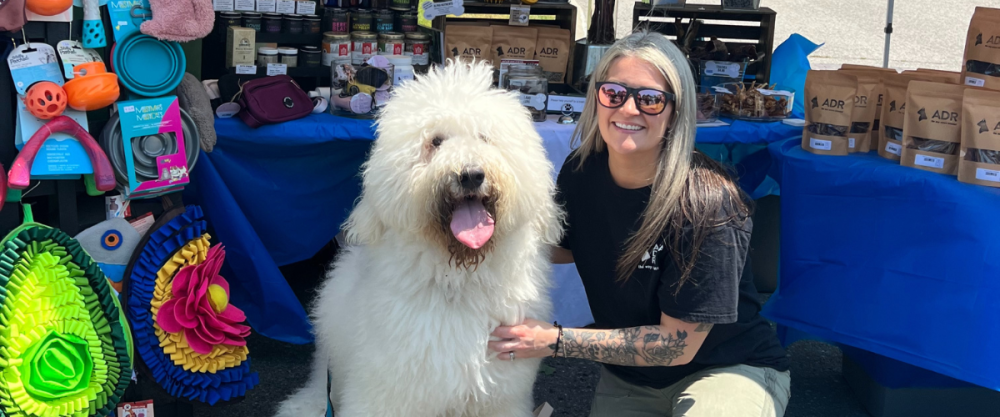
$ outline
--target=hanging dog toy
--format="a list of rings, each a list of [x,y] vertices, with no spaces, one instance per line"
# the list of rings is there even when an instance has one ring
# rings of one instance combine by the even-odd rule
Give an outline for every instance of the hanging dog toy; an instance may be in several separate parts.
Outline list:
[[[67,106],[67,94],[65,90],[57,84],[50,81],[42,81],[34,84],[27,90],[24,99],[25,106],[29,112],[38,119],[47,120],[51,119],[62,114]]]
[[[77,139],[87,153],[92,164],[96,189],[100,191],[109,191],[115,188],[115,177],[111,165],[103,151],[90,134],[75,121],[67,116],[62,115],[54,118],[43,126],[30,138],[14,161],[8,175],[8,187],[15,189],[26,189],[30,182],[30,174],[33,161],[45,140],[56,133],[65,133]]]

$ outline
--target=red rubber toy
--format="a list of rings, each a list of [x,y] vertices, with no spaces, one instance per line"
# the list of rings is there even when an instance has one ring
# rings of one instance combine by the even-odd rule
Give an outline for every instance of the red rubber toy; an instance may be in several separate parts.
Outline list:
[[[40,128],[27,142],[14,161],[8,175],[8,187],[15,189],[26,189],[30,182],[30,172],[33,161],[45,140],[55,133],[66,133],[77,139],[87,153],[93,167],[96,188],[100,191],[110,191],[114,189],[116,184],[113,170],[107,156],[90,134],[75,121],[67,116],[57,116]]]

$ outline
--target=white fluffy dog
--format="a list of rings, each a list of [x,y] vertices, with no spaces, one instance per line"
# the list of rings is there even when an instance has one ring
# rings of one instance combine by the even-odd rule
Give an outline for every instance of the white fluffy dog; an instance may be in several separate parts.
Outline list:
[[[489,353],[487,343],[495,326],[518,324],[525,317],[547,318],[550,314],[548,245],[559,242],[562,216],[553,199],[552,167],[527,112],[514,94],[491,88],[492,66],[483,62],[472,65],[451,63],[399,88],[380,114],[373,150],[363,169],[363,192],[346,225],[347,238],[359,245],[347,247],[334,263],[312,309],[316,346],[311,375],[305,387],[286,400],[279,409],[279,416],[322,417],[326,409],[329,370],[331,401],[337,417],[532,416],[532,389],[540,359],[501,361]]]

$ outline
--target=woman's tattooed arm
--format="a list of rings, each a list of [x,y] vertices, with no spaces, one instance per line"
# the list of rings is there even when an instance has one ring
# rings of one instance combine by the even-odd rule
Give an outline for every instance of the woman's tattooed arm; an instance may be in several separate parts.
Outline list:
[[[645,326],[629,328],[605,330],[589,329],[564,329],[559,355],[565,357],[587,359],[609,364],[632,366],[675,366],[689,363],[711,329],[712,324],[696,323],[688,323],[677,321],[682,324],[678,326]]]

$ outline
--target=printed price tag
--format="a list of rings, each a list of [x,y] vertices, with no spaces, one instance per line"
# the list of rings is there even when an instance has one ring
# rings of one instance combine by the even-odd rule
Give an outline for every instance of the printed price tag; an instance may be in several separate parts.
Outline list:
[[[966,76],[965,80],[965,84],[969,86],[982,87],[986,86],[985,85],[985,79],[978,78],[969,76]]]
[[[923,166],[938,169],[942,169],[944,164],[944,159],[939,157],[927,156],[929,155],[916,154],[915,161],[915,165]]]
[[[832,148],[832,141],[828,140],[823,140],[814,138],[810,138],[809,146],[814,149],[830,151]]]
[[[236,66],[236,74],[246,74],[253,75],[257,73],[257,67],[254,65],[247,65],[241,64]]]
[[[731,78],[740,78],[740,66],[739,64],[714,61],[705,61],[705,75],[712,76],[727,76]]]
[[[277,0],[276,5],[276,12],[283,14],[295,14],[295,5],[296,7],[295,1],[289,0]]]
[[[888,142],[887,144],[886,142],[885,150],[890,153],[899,156],[901,156],[901,145],[896,144],[894,143]]]
[[[287,64],[274,64],[272,63],[267,65],[267,71],[266,75],[268,76],[279,75],[283,75],[287,73]]]
[[[256,5],[256,12],[268,13],[275,12],[275,0],[257,0]]]
[[[255,11],[255,0],[235,0],[235,11]]]
[[[296,1],[296,13],[302,15],[308,15],[315,14],[316,3],[312,1]]]
[[[984,181],[1000,182],[1000,171],[996,170],[992,170],[983,168],[976,168],[976,179]]]
[[[854,149],[856,146],[856,138],[852,137],[849,137],[848,140],[848,146],[850,149]]]
[[[520,26],[527,26],[529,22],[530,10],[530,6],[526,5],[511,5],[510,14],[509,25]]]
[[[213,0],[213,7],[214,11],[234,11],[234,0]]]

